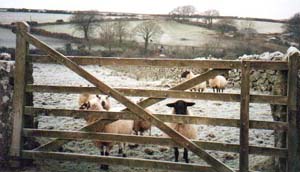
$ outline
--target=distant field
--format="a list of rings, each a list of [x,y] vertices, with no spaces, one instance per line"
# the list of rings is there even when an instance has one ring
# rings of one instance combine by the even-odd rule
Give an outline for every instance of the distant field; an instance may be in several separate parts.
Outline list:
[[[40,23],[49,22],[54,22],[59,19],[63,19],[65,21],[69,21],[69,19],[71,15],[69,14],[54,14],[40,13],[14,12],[1,12],[0,10],[0,23],[5,24],[9,24],[13,22],[24,21],[36,21]]]
[[[159,39],[153,39],[153,43],[169,45],[190,46],[201,47],[206,44],[213,44],[217,43],[222,45],[220,46],[229,46],[233,44],[239,44],[237,40],[227,39],[221,38],[215,31],[200,27],[184,24],[179,23],[172,21],[166,21],[162,20],[158,22],[164,32]],[[54,14],[32,13],[24,13],[0,12],[0,23],[9,23],[19,21],[27,21],[50,22],[54,22],[58,19],[63,19],[64,21],[68,21],[71,15],[69,14]],[[260,33],[281,33],[283,30],[283,24],[279,23],[261,22],[254,21],[250,24]],[[43,26],[37,27],[51,32],[66,33],[78,37],[83,37],[83,34],[81,32],[74,30],[71,24],[64,24],[60,25],[53,25]],[[15,36],[7,29],[0,29],[0,46],[15,47]],[[53,45],[57,47],[63,46],[66,41],[58,39],[54,39],[50,38],[42,37],[48,43]],[[247,25],[247,21],[236,20],[236,26],[240,29]],[[128,27],[130,31],[142,21],[130,21]],[[134,39],[139,42],[143,42],[142,38],[135,36],[133,33],[130,37]],[[99,30],[96,30],[92,36],[96,38],[99,34]]]
[[[16,44],[16,35],[9,30],[9,29],[0,28],[0,47],[4,47],[15,48]],[[59,39],[52,38],[41,36],[35,36],[37,37],[41,40],[45,42],[51,46],[55,48],[63,47],[67,42],[67,41]]]
[[[253,23],[253,27],[257,30],[258,33],[262,33],[266,34],[273,33],[282,33],[284,30],[284,24],[280,23],[263,22],[261,21],[251,21],[249,22]],[[236,21],[236,25],[238,29],[240,29],[244,27],[249,21],[237,20]]]
[[[153,41],[157,43],[172,45],[180,45],[197,46],[201,46],[201,45],[206,43],[212,39],[216,36],[215,32],[204,28],[183,24],[178,23],[173,21],[159,21],[159,24],[164,32],[164,33],[159,40],[154,39]],[[66,24],[64,25],[55,25],[43,26],[37,27],[43,29],[44,29],[48,31],[53,32],[67,33],[77,37],[83,37],[83,34],[75,30],[74,29],[71,24]],[[142,22],[140,21],[130,21],[129,24],[129,30],[131,30],[140,23]],[[142,39],[138,37],[134,36],[134,37],[138,42],[142,42]],[[97,37],[99,31],[96,30],[93,36]]]
[[[159,24],[164,32],[164,33],[159,40],[152,40],[156,43],[171,45],[197,46],[201,46],[205,44],[213,41],[217,39],[218,34],[217,36],[216,32],[205,28],[184,24],[179,23],[172,21],[158,21]],[[279,33],[283,31],[283,24],[279,23],[259,22],[251,22],[254,28],[260,33]],[[51,32],[55,32],[66,33],[78,37],[83,37],[82,33],[77,31],[69,24],[62,25],[55,25],[43,26],[37,27]],[[129,30],[133,29],[133,28],[142,21],[129,21]],[[239,29],[243,28],[247,23],[244,21],[237,21],[236,24]],[[92,37],[98,37],[99,31],[96,30]],[[133,36],[138,42],[142,42],[141,38]]]

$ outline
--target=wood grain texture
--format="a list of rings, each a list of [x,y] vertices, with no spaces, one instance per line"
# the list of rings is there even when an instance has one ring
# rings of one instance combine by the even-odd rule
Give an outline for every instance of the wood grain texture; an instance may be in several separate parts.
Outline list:
[[[13,115],[14,117],[13,122],[12,143],[10,149],[10,155],[13,157],[20,157],[20,153],[22,146],[21,134],[23,123],[23,108],[25,104],[25,88],[26,82],[25,84],[26,62],[26,58],[28,50],[28,44],[21,34],[21,32],[28,32],[30,27],[26,24],[28,23],[19,22],[17,23],[16,24],[17,30],[16,37],[17,41],[16,42],[16,55],[14,83],[13,107]]]

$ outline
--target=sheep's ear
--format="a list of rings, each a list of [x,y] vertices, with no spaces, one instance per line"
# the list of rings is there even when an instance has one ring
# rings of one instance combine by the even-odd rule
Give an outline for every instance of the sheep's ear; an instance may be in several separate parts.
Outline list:
[[[196,104],[193,102],[186,102],[187,107],[188,106],[192,106]]]
[[[88,110],[91,106],[90,102],[88,100],[87,104],[87,108]]]
[[[168,103],[170,104],[166,104],[166,106],[171,107],[175,107],[175,103]]]
[[[84,110],[85,109],[89,109],[90,107],[90,102],[89,101],[87,102],[82,104],[79,108],[79,109]]]
[[[96,95],[97,98],[100,99],[101,99],[101,96],[100,95]]]

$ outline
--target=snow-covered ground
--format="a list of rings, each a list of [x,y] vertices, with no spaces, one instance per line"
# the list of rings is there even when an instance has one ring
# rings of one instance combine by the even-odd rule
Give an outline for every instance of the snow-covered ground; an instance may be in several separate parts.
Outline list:
[[[35,84],[61,85],[88,85],[89,83],[65,67],[53,64],[34,64],[34,80]],[[164,79],[151,81],[143,80],[137,80],[124,73],[118,72],[104,67],[94,66],[86,66],[84,68],[111,86],[116,87],[144,88],[161,89],[166,89],[161,85],[165,85]],[[218,117],[239,119],[240,113],[240,103],[196,100],[189,100],[197,103],[190,109],[194,115],[209,117]],[[64,94],[42,93],[34,93],[34,106],[39,107],[77,109],[78,94]],[[239,143],[239,128],[198,125],[198,134],[200,140],[221,142],[228,143]],[[174,156],[173,149],[169,148],[165,151],[161,151],[162,146],[156,145],[140,145],[137,149],[127,149],[127,156],[131,157],[151,159],[159,160],[172,161]],[[36,163],[41,164],[40,171],[46,172],[55,171],[71,171],[75,172],[84,171],[89,171],[94,172],[99,171],[99,165],[90,163],[79,163],[51,161],[39,161]],[[82,119],[75,119],[67,117],[62,117],[38,116],[39,128],[44,129],[52,129],[69,130],[81,128],[86,122]],[[64,151],[71,152],[99,155],[99,150],[95,147],[91,141],[72,141],[64,146]],[[267,130],[250,130],[250,144],[258,146],[273,146],[273,131]],[[270,106],[267,104],[250,104],[250,119],[272,121]],[[237,153],[211,152],[212,155],[233,168],[238,168],[239,157]],[[175,99],[168,99],[149,107],[156,113],[169,113],[172,111],[165,104]],[[146,169],[118,166],[111,166],[110,171],[114,172],[121,171],[158,171],[154,169]],[[252,168],[258,164],[263,164],[267,157],[250,155],[250,162]],[[113,105],[113,111],[121,110],[124,106],[112,99]],[[192,163],[204,163],[198,157],[192,154],[190,157]],[[151,135],[159,137],[162,133],[153,126]],[[224,92],[231,93],[239,93],[240,89],[228,89]],[[154,151],[153,155],[149,155],[144,152],[146,148]],[[117,155],[117,145],[113,151],[112,155]],[[39,139],[44,143],[48,139]],[[213,92],[209,88],[207,92]],[[180,153],[180,158],[183,156]],[[139,98],[132,98],[136,100]]]

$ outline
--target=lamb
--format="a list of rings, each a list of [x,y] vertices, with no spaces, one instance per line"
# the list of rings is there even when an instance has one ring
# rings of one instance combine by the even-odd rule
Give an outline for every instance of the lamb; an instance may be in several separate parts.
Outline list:
[[[213,92],[215,92],[215,88],[217,93],[218,93],[222,92],[222,94],[227,84],[227,81],[225,77],[220,75],[218,75],[212,79],[209,79],[209,85],[213,90]]]
[[[168,125],[175,130],[186,137],[190,139],[197,139],[197,130],[195,126],[191,124],[173,123],[169,123]],[[177,102],[167,104],[168,108],[169,107],[175,108],[173,110],[173,114],[180,115],[193,115],[188,111],[187,107],[189,106],[192,106],[196,103],[192,102],[187,102],[183,100],[182,100],[175,101]],[[184,153],[183,157],[186,163],[189,163],[188,155],[188,151],[185,147],[184,149]],[[178,147],[174,147],[175,161],[176,162],[178,162],[178,158],[179,154]]]
[[[99,96],[101,95],[96,95],[85,93],[79,95],[79,100],[78,102],[79,106],[86,105],[84,106],[88,105],[84,103],[86,103],[90,100],[96,98],[96,97],[100,100],[98,101],[101,101],[102,106],[105,110],[109,110],[111,106],[111,104],[109,100],[109,96],[106,96],[106,98]],[[98,99],[94,99],[96,100]]]
[[[193,91],[204,92],[206,88],[206,81],[203,82],[197,85],[190,89],[190,91]],[[196,75],[191,71],[186,71],[182,73],[181,76],[182,78],[191,79],[199,75],[200,74]]]
[[[118,120],[105,126],[104,129],[95,127],[96,128],[92,131],[99,132],[109,133],[122,134],[130,134],[132,133],[133,125],[133,121],[131,120]],[[110,108],[110,102],[108,98],[108,97],[101,96],[97,96],[89,100],[80,107],[80,109],[85,110],[91,110],[102,111],[109,110]],[[109,156],[109,153],[113,147],[116,143],[114,142],[113,142],[94,141],[94,143],[100,150],[101,155]],[[90,124],[100,119],[102,119],[96,116],[90,116],[85,118],[85,119],[89,125]],[[125,143],[121,144],[122,143],[118,143],[119,145],[119,154],[122,154],[124,158],[127,155],[123,152],[125,148]],[[108,165],[101,165],[101,169],[106,170],[108,170]]]

